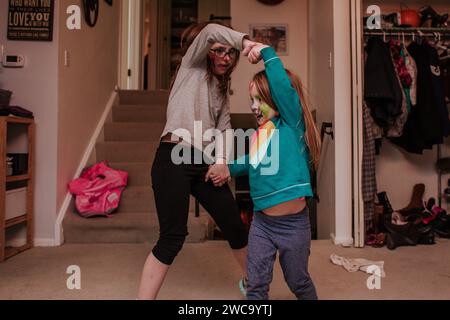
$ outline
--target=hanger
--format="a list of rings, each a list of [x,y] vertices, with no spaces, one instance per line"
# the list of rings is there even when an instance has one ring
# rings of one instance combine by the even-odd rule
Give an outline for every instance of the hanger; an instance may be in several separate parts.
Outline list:
[[[448,47],[446,50],[447,54],[448,55],[439,57],[439,60],[445,60],[450,59],[450,54],[448,54],[448,49],[449,51]]]
[[[426,37],[424,33],[420,30],[416,31],[418,32],[418,43],[421,44],[425,41],[424,40],[426,41]]]
[[[443,45],[441,45],[441,34],[436,32],[435,35],[437,38],[437,43],[435,43],[435,47],[443,50],[448,50],[448,47],[447,47]]]
[[[449,52],[450,48],[447,46],[446,45],[445,39],[442,47],[446,48],[443,50],[446,50],[447,55],[446,56],[442,56],[438,58],[441,60],[445,60],[450,59],[450,55]]]

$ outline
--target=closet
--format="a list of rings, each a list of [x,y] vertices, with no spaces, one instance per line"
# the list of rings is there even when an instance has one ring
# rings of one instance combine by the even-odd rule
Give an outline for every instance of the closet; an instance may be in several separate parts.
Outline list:
[[[434,199],[436,206],[448,211],[450,207],[450,202],[445,195],[445,189],[450,186],[450,171],[446,161],[439,160],[450,156],[450,122],[448,115],[450,83],[442,78],[446,75],[450,50],[450,23],[445,25],[446,14],[450,12],[450,3],[446,1],[423,1],[417,0],[401,2],[387,0],[383,1],[355,1],[353,9],[360,9],[362,13],[359,24],[360,47],[354,50],[353,55],[360,54],[360,59],[354,71],[354,79],[355,99],[359,102],[353,123],[358,129],[355,138],[358,147],[355,151],[359,164],[357,168],[360,180],[358,210],[356,210],[355,220],[356,246],[362,246],[373,243],[371,237],[374,232],[371,224],[380,225],[380,210],[387,209],[381,205],[388,203],[394,212],[417,207],[417,200],[424,201]],[[372,14],[367,9],[374,5],[381,9],[381,28],[371,29],[367,18]],[[409,13],[422,12],[418,15],[403,15],[403,22],[396,13],[409,10]],[[402,211],[400,218],[410,217],[411,211]],[[398,225],[411,220],[405,219]]]

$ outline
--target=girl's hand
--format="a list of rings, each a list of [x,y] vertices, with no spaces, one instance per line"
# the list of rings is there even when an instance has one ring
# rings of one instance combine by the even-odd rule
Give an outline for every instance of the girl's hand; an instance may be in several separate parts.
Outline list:
[[[226,183],[231,180],[231,177],[230,172],[227,165],[225,164],[216,164],[212,166],[211,165],[205,178],[205,182],[208,182],[210,179],[216,187],[220,187],[224,185]]]
[[[250,63],[255,64],[259,63],[259,62],[262,58],[261,51],[265,48],[269,47],[270,46],[263,44],[259,43],[252,47],[252,48],[248,55],[248,59]]]
[[[250,52],[254,46],[256,46],[258,43],[255,42],[248,39],[249,38],[244,38],[243,43],[243,52],[242,50],[243,55],[247,57]]]

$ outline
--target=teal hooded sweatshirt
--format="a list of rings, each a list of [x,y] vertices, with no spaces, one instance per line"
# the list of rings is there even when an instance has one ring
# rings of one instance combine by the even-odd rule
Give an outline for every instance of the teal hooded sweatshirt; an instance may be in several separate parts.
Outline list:
[[[267,123],[259,128],[252,137],[250,147],[250,153],[228,164],[232,177],[249,175],[250,191],[255,211],[262,211],[285,202],[300,198],[313,196],[309,167],[310,155],[305,139],[305,127],[301,102],[298,94],[291,82],[281,60],[276,54],[273,48],[269,47],[261,50],[272,98],[278,109],[279,115],[273,118]]]

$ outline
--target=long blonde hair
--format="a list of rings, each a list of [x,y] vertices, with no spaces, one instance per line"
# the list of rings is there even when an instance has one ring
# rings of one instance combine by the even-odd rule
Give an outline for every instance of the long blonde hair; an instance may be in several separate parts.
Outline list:
[[[181,36],[181,43],[182,55],[184,56],[191,45],[200,32],[209,24],[218,24],[226,27],[232,29],[231,27],[226,25],[219,21],[207,21],[205,22],[201,22],[190,26],[184,30]],[[235,69],[239,62],[240,58],[240,53],[238,50],[236,57],[233,61],[232,65],[224,75],[218,78],[219,82],[218,87],[223,99],[226,100],[230,85],[231,79],[231,75]],[[211,62],[209,56],[206,56],[207,62],[208,73],[207,74],[207,80],[211,80],[214,75],[212,69]],[[171,82],[170,89],[172,89],[174,83],[179,70],[181,63],[177,68],[173,78]]]
[[[285,69],[288,75],[294,88],[297,92],[300,99],[300,103],[302,108],[302,112],[306,129],[305,136],[305,140],[310,153],[311,163],[315,170],[317,170],[319,164],[321,149],[321,140],[319,132],[317,129],[313,116],[305,97],[302,83],[299,77],[289,70]],[[262,100],[268,104],[274,110],[279,111],[270,93],[270,88],[266,72],[263,70],[255,75],[253,79],[256,89],[260,95]]]

